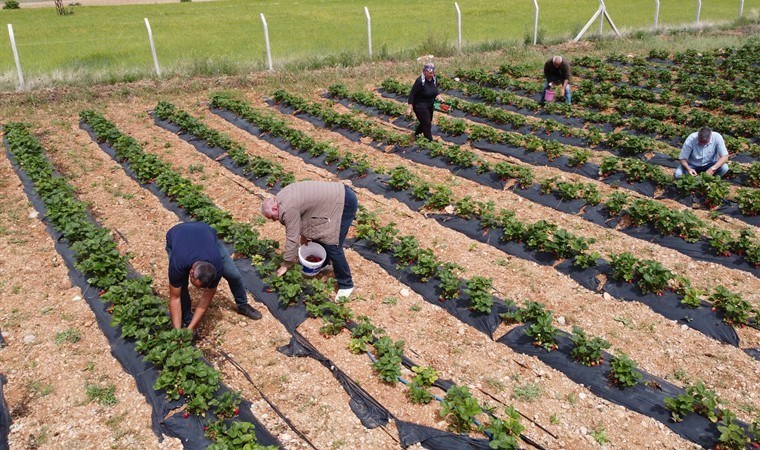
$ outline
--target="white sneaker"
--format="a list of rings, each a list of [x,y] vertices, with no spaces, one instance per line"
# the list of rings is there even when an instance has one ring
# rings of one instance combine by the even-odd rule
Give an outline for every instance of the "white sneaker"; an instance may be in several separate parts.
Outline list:
[[[337,292],[335,300],[337,301],[342,297],[348,298],[351,294],[353,292],[354,288],[349,288],[345,289],[339,289]]]

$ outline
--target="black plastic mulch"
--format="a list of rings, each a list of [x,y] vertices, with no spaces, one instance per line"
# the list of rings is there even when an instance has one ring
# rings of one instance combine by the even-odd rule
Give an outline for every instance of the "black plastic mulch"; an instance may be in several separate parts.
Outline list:
[[[722,323],[719,317],[706,306],[691,310],[680,305],[680,299],[674,294],[666,292],[661,298],[652,294],[646,295],[636,291],[616,287],[614,282],[604,288],[611,295],[625,300],[640,301],[646,304],[655,311],[673,320],[679,321],[717,340],[738,346],[739,341],[738,336],[733,328]],[[500,230],[483,230],[476,220],[465,220],[456,216],[434,214],[430,216],[446,227],[459,231],[471,238],[498,248],[509,254],[544,265],[550,265],[557,259],[549,252],[538,252],[530,250],[520,243],[502,241]],[[411,209],[419,210],[423,203],[413,199],[407,191],[397,192],[388,187],[384,176],[370,174],[366,177],[361,179],[354,178],[353,183],[360,187],[364,187],[375,193],[396,199],[408,205]],[[335,168],[327,166],[318,158],[312,158],[307,155],[293,150],[289,145],[285,144],[284,150],[302,157],[308,162],[335,172]],[[561,271],[567,270],[567,274],[589,289],[596,291],[597,286],[589,284],[586,279],[574,270],[564,269],[564,265],[560,264],[556,268]],[[256,127],[239,118],[237,120],[246,123],[249,131],[256,135],[261,136]],[[350,178],[352,174],[346,171],[337,173],[342,178]],[[674,238],[663,242],[681,245]],[[591,268],[588,272],[593,274],[592,278],[599,273],[594,273],[598,268]],[[228,111],[223,116],[235,115]],[[673,303],[678,306],[669,306],[668,303]],[[571,202],[567,205],[572,208]],[[532,191],[537,196],[538,192]],[[602,217],[600,212],[597,216]]]
[[[607,177],[600,177],[598,173],[600,167],[594,163],[585,163],[579,168],[570,167],[567,156],[562,155],[550,161],[544,152],[531,152],[523,148],[514,147],[507,144],[496,144],[485,141],[473,141],[471,146],[484,151],[498,153],[507,156],[511,156],[532,165],[543,166],[549,166],[563,171],[582,175],[588,178],[600,181],[608,185],[620,187],[637,192],[645,196],[655,198],[656,185],[650,181],[630,182],[626,180],[624,173],[617,173]],[[718,212],[754,226],[760,226],[760,216],[749,216],[742,214],[735,202],[724,201],[724,205],[718,208]],[[690,207],[697,200],[690,197],[679,198],[672,190],[668,190],[664,196],[677,200]]]
[[[461,303],[457,300],[437,301],[439,292],[435,282],[423,283],[407,269],[401,270],[396,268],[397,261],[388,253],[379,253],[364,241],[352,241],[348,243],[352,249],[365,258],[377,263],[386,271],[417,292],[427,301],[443,308],[463,322],[493,337],[494,325],[498,326],[501,320],[497,315],[512,309],[500,301],[496,301],[491,315],[476,313],[466,308],[466,303]],[[455,216],[436,214],[430,216],[446,227],[459,231],[474,239],[494,246],[512,255],[544,265],[551,265],[557,260],[551,253],[537,252],[527,249],[522,243],[504,242],[500,240],[501,232],[496,230],[484,230],[477,224]],[[701,308],[689,309],[687,316],[680,307],[668,308],[673,320],[682,319],[688,325],[717,340],[738,346],[738,337],[734,329],[724,324],[704,304]],[[568,260],[556,268],[591,290],[597,292],[599,285],[596,269],[588,270],[579,270],[572,267]],[[270,136],[262,136],[256,127],[227,110],[213,110],[234,124],[268,141]],[[696,430],[705,425],[698,417],[684,420],[687,425],[694,423],[689,436],[694,436],[695,442],[714,440],[713,431]],[[371,173],[365,179],[354,179],[354,183],[370,180],[368,187],[372,192],[386,191],[392,193],[386,188],[380,188],[383,178]],[[631,295],[637,302],[647,297],[638,292],[628,292],[621,288],[614,287],[611,295]],[[301,155],[286,144],[282,149],[294,154]],[[507,334],[497,340],[506,344]],[[564,373],[564,367],[558,364],[555,368]],[[651,294],[650,299],[659,301],[660,297]],[[408,194],[395,192],[398,197],[408,196]],[[680,303],[676,297],[668,301]],[[304,160],[311,162],[307,155],[303,155]],[[599,264],[603,267],[604,261],[600,259]],[[749,350],[748,354],[752,355],[754,350]],[[650,379],[656,378],[645,374]],[[531,342],[530,349],[535,348]],[[664,422],[669,420],[668,414]]]
[[[722,322],[720,316],[713,312],[706,304],[696,309],[687,308],[680,303],[680,297],[669,291],[660,296],[642,293],[633,285],[608,281],[602,289],[612,296],[627,301],[637,301],[643,303],[659,314],[695,329],[716,340],[738,346],[740,340],[734,329]],[[557,259],[547,252],[536,252],[529,249],[522,243],[505,242],[500,239],[501,234],[499,230],[484,230],[476,220],[466,220],[453,215],[437,214],[430,216],[445,226],[460,232],[474,239],[488,244],[519,258],[531,260],[543,265],[552,265]],[[556,270],[567,275],[586,288],[595,292],[599,292],[599,282],[596,277],[601,274],[610,275],[609,264],[601,260],[598,266],[583,270],[574,268],[570,259],[555,266]]]
[[[662,379],[638,370],[642,377],[641,382],[636,386],[622,390],[613,385],[609,380],[611,355],[604,351],[604,360],[597,366],[585,366],[573,360],[570,355],[573,347],[572,341],[566,333],[557,333],[556,338],[558,349],[550,352],[533,344],[533,339],[525,334],[525,324],[511,330],[497,340],[518,352],[536,357],[544,363],[560,371],[573,381],[589,389],[593,394],[659,421],[680,436],[707,448],[713,448],[718,441],[720,434],[715,423],[711,423],[708,418],[695,414],[688,414],[682,422],[673,422],[670,418],[670,414],[664,407],[664,398],[674,397],[686,391]],[[746,424],[738,422],[746,430]]]
[[[438,285],[438,281],[434,279],[424,282],[411,272],[410,268],[397,269],[397,265],[402,263],[388,253],[378,253],[368,242],[360,240],[348,243],[349,248],[355,251],[365,258],[379,265],[389,274],[419,294],[427,302],[438,306],[445,310],[462,322],[467,324],[487,335],[493,339],[493,334],[501,322],[499,315],[508,311],[507,307],[503,302],[496,298],[491,312],[487,314],[473,311],[469,309],[470,300],[466,294],[460,293],[460,298],[442,301]]]
[[[318,361],[329,370],[350,397],[349,406],[365,427],[374,428],[386,424],[393,415],[332,362],[318,351],[311,343],[295,329],[306,319],[303,302],[291,307],[285,307],[280,303],[276,294],[266,292],[266,285],[259,277],[248,258],[235,259],[236,265],[240,271],[247,289],[255,294],[255,298],[265,304],[273,315],[282,323],[291,335],[291,341],[277,350],[288,356],[310,357]],[[223,149],[209,146],[207,142],[188,133],[181,132],[177,126],[167,121],[156,120],[157,125],[174,132],[181,138],[194,146],[198,151],[215,160],[228,162],[223,165],[233,173],[245,177],[260,187],[267,186],[263,179],[247,174],[228,157],[222,155],[226,153]],[[435,435],[435,439],[428,439],[425,433],[426,427],[403,423],[407,430],[408,439],[417,438],[425,447],[434,450],[446,450],[460,447],[461,442],[478,442],[482,441],[440,430],[428,429]],[[372,176],[356,180],[371,185],[378,185],[376,177]],[[292,151],[288,143],[280,140],[277,144],[278,148],[286,148]],[[184,214],[182,209],[169,202],[168,208]],[[158,196],[163,204],[167,199],[159,190],[153,193]],[[418,365],[408,358],[404,358],[404,363],[410,367]],[[323,163],[324,156],[313,159],[324,167],[330,167]],[[273,194],[279,191],[279,186],[269,188]],[[225,110],[214,110],[218,115]],[[447,388],[441,384],[442,390]],[[269,142],[273,139],[267,136]]]
[[[3,392],[4,386],[7,382],[6,377],[2,374],[0,374],[0,450],[7,450],[9,447],[8,437],[12,421],[8,406],[5,400]]]
[[[474,439],[464,435],[458,435],[432,428],[403,421],[396,419],[395,423],[398,429],[402,447],[407,448],[415,444],[421,444],[424,448],[444,450],[462,450],[466,449],[483,450],[491,449],[489,441],[485,439]]]
[[[708,241],[703,239],[695,243],[690,243],[674,236],[661,236],[651,225],[640,227],[631,227],[619,230],[630,236],[658,244],[678,251],[693,258],[706,261],[749,272],[755,275],[760,275],[760,268],[754,266],[738,256],[725,257],[714,254]],[[569,214],[578,214],[584,209],[584,218],[600,223],[609,224],[609,219],[601,219],[604,215],[591,213],[590,209],[602,211],[604,207],[587,205],[583,200],[563,200],[555,194],[541,195],[539,185],[535,184],[526,190],[514,188],[513,192],[535,202]],[[505,185],[491,172],[482,175],[472,168],[455,168],[438,158],[430,157],[428,153],[415,147],[409,149],[394,145],[392,152],[418,163],[450,170],[457,175],[496,189],[501,189]],[[654,196],[655,186],[650,182],[631,184],[625,183],[623,174],[616,174],[604,180],[611,184],[636,186],[638,191],[649,196]],[[597,178],[598,167],[594,164],[588,163],[572,170],[586,174],[594,174],[593,178]],[[735,204],[726,203],[720,210],[729,215],[737,214],[752,222],[752,217],[741,216]],[[528,152],[523,149],[514,149],[523,152],[523,158],[532,157],[549,162],[543,153]],[[568,168],[566,157],[562,156],[554,160]],[[683,200],[688,207],[696,201],[689,197]],[[306,119],[309,115],[302,115],[298,117]]]
[[[90,285],[84,275],[76,269],[74,254],[61,234],[55,230],[47,218],[44,204],[34,191],[34,184],[18,166],[10,152],[5,151],[21,181],[27,196],[39,214],[54,242],[55,249],[66,263],[72,285],[80,288],[110,346],[111,354],[121,364],[122,368],[134,378],[138,389],[152,408],[152,430],[161,439],[164,434],[180,439],[186,449],[204,449],[212,443],[204,435],[204,424],[200,417],[194,415],[187,419],[183,418],[183,411],[176,412],[167,417],[172,411],[184,404],[184,400],[172,401],[168,400],[162,391],[156,391],[152,388],[159,375],[158,370],[150,363],[143,362],[143,358],[135,349],[135,341],[123,339],[119,328],[110,326],[112,316],[107,310],[107,305],[99,299],[99,289]],[[263,445],[280,445],[276,438],[252,415],[249,402],[243,401],[240,406],[240,419],[249,421],[255,425],[255,432],[258,442]],[[228,389],[222,385],[216,395],[220,395]],[[130,267],[129,269],[133,276],[137,273]]]

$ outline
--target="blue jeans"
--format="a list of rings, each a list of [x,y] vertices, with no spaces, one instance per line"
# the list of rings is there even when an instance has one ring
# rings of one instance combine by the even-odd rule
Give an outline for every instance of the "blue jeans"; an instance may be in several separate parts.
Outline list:
[[[715,171],[714,176],[723,176],[728,172],[729,168],[727,163],[724,163],[719,169]],[[679,164],[674,173],[674,177],[677,179],[682,177],[683,175],[688,174],[680,163]],[[698,174],[705,172],[712,167],[714,163],[712,163],[707,165],[699,167],[692,167]]]
[[[565,88],[564,97],[565,95],[565,101],[568,105],[571,104],[571,91],[570,84],[569,82]],[[546,92],[549,88],[549,83],[548,81],[544,81],[541,98],[540,101],[541,103],[545,102],[545,94]]]
[[[346,289],[354,287],[351,275],[350,268],[346,259],[343,246],[349,229],[356,215],[358,207],[358,201],[354,192],[345,185],[345,197],[344,206],[341,219],[338,245],[328,245],[319,243],[326,249],[327,259],[332,264],[337,283],[339,289]]]
[[[239,307],[248,303],[245,287],[240,273],[226,248],[224,246],[222,242],[218,240],[217,245],[223,264],[223,269],[222,276],[228,283],[236,304]],[[181,287],[181,315],[183,326],[189,324],[193,316],[189,291],[189,277],[186,278]],[[171,257],[171,249],[166,247],[167,254]]]

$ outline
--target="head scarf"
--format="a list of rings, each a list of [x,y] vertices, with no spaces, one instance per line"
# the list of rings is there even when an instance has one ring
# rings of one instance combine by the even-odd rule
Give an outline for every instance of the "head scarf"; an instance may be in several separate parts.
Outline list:
[[[426,80],[424,72],[434,72],[435,70],[435,64],[431,62],[429,62],[423,65],[423,71],[421,75],[421,80],[423,85],[425,84]],[[437,84],[437,79],[435,75],[434,75],[431,81],[435,84]]]

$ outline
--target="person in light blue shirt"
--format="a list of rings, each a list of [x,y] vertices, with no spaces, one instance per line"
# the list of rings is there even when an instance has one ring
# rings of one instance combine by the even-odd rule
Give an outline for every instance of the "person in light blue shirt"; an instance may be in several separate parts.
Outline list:
[[[729,155],[723,138],[719,133],[713,132],[710,128],[704,127],[697,132],[690,134],[686,139],[679,155],[680,164],[676,169],[674,174],[675,178],[679,178],[685,174],[695,176],[701,173],[706,173],[710,175],[722,176],[726,174],[729,169],[728,165]]]

